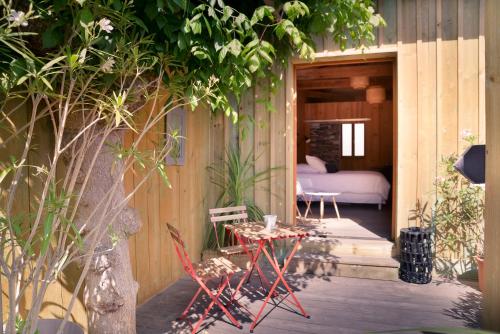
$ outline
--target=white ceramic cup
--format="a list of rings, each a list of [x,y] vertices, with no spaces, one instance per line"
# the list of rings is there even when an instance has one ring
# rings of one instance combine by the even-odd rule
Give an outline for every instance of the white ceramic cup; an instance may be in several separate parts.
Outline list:
[[[275,228],[277,219],[277,215],[264,215],[264,221],[266,225],[266,229],[270,231],[271,231]]]

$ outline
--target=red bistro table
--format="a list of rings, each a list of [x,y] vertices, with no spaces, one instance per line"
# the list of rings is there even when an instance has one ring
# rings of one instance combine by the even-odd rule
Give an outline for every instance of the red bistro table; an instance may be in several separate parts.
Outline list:
[[[267,230],[263,224],[259,222],[246,222],[234,224],[226,224],[225,227],[233,232],[237,239],[251,259],[251,263],[250,268],[246,271],[234,292],[233,297],[238,293],[243,284],[251,274],[254,267],[258,266],[257,260],[262,252],[265,256],[277,274],[277,280],[271,285],[265,277],[262,282],[268,285],[269,290],[263,304],[255,316],[249,332],[253,332],[262,314],[270,299],[276,295],[275,291],[279,284],[281,282],[289,294],[283,298],[283,301],[289,297],[293,298],[289,302],[298,308],[301,314],[305,317],[311,317],[306,313],[304,309],[283,276],[286,271],[289,264],[299,247],[303,238],[308,236],[308,233],[298,228],[290,227],[277,226],[271,231]],[[282,240],[284,239],[296,239],[295,245],[286,259],[282,268],[280,269],[272,240]],[[257,252],[249,252],[248,243],[254,243],[258,244]],[[271,252],[266,249],[266,244],[269,245]]]

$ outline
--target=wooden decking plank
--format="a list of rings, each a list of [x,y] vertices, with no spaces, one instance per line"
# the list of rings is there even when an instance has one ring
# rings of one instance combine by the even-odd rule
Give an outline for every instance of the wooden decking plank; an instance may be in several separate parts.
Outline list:
[[[292,286],[296,286],[297,296],[312,318],[308,319],[279,308],[273,309],[256,329],[256,333],[357,333],[369,331],[428,326],[466,326],[470,319],[464,318],[460,319],[462,310],[474,314],[477,310],[473,307],[480,304],[481,294],[473,289],[457,283],[434,283],[424,286],[420,286],[397,282],[380,281],[333,277],[326,280],[317,277],[296,275],[287,277]],[[172,322],[188,302],[195,291],[197,285],[187,278],[183,278],[171,287],[138,309],[138,334],[178,332],[178,325]],[[223,333],[241,333],[241,331],[225,323],[221,320],[211,318],[205,328],[210,334]],[[260,297],[245,297],[240,300],[254,313],[261,304]],[[241,317],[245,333],[249,326],[249,321]],[[197,306],[196,312],[202,312],[203,306]],[[270,306],[265,310],[271,310]]]

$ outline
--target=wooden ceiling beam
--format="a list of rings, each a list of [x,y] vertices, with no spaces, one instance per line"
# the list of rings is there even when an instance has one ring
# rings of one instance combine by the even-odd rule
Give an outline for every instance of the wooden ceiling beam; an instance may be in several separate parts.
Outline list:
[[[350,88],[350,80],[347,78],[341,78],[337,79],[329,79],[297,80],[297,89],[308,90],[324,89],[339,88]]]
[[[347,78],[339,78],[335,79],[321,79],[299,80],[297,82],[297,88],[304,91],[313,90],[341,89],[352,89],[350,85],[350,80]],[[392,77],[385,76],[387,77],[374,77],[370,78],[370,85],[382,85],[387,89],[391,89],[392,85]]]
[[[348,78],[354,76],[367,76],[371,77],[382,76],[392,76],[393,72],[393,68],[392,63],[374,63],[370,64],[354,65],[331,66],[317,67],[301,69],[297,70],[297,80],[312,79],[325,79]]]
[[[321,91],[316,91],[310,90],[312,91],[308,91],[305,95],[305,98],[318,98],[331,99],[335,99],[336,96],[364,96],[366,95],[364,90],[359,91],[347,90],[340,90],[335,92]]]

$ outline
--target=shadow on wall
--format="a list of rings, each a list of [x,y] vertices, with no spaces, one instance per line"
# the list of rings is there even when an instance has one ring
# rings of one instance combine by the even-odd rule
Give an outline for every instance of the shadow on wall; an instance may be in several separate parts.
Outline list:
[[[72,297],[72,294],[76,287],[76,283],[80,276],[81,271],[77,264],[73,263],[66,268],[58,281],[51,284],[52,289],[52,293],[46,293],[46,299],[42,305],[40,316],[42,318],[60,318],[64,317]],[[69,320],[76,323],[86,331],[88,326],[86,313],[83,298],[83,288],[79,292],[71,313]]]

